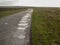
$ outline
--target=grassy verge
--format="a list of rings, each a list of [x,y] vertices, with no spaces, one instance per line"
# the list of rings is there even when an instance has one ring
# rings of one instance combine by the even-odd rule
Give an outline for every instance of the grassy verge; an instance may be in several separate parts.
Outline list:
[[[22,11],[26,10],[28,8],[0,8],[0,18],[5,16],[9,16],[8,15],[16,13]]]
[[[33,45],[60,45],[60,9],[56,8],[34,8],[34,11],[32,17],[32,39]]]

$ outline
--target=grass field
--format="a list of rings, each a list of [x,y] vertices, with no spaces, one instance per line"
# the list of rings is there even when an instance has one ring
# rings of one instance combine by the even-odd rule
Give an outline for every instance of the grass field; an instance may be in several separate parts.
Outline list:
[[[33,45],[60,45],[60,8],[34,8],[34,11],[32,17],[32,39]]]
[[[0,8],[0,18],[5,16],[9,16],[8,15],[16,13],[22,11],[26,10],[28,8]]]
[[[32,39],[33,45],[60,45],[60,8],[33,8],[34,10],[32,17]],[[14,8],[2,9],[4,8],[1,9],[0,7],[0,18],[8,15],[22,11],[28,9],[26,8],[16,8],[18,9]]]

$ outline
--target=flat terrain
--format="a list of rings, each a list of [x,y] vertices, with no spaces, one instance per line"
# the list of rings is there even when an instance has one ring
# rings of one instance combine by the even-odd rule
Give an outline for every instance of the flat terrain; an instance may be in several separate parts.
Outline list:
[[[32,17],[32,39],[33,45],[60,45],[60,8],[34,8],[34,11]]]
[[[6,16],[19,12],[26,10],[28,8],[0,8],[0,18]]]
[[[33,43],[33,45],[60,45],[60,8],[33,8],[34,9],[34,11],[32,16],[32,43]],[[21,45],[19,43],[23,44],[23,43],[21,43],[21,41],[18,39],[18,40],[16,38],[13,38],[13,35],[15,35],[15,33],[19,34],[16,32],[16,28],[18,23],[25,14],[27,14],[27,12],[25,12],[21,14],[19,13],[17,15],[13,15],[15,13],[19,12],[19,11],[26,10],[25,8],[20,8],[20,9],[7,9],[7,10],[4,9],[3,10],[0,10],[0,18],[2,19],[0,20],[0,42],[1,42],[0,44],[3,45],[5,44],[5,45],[8,45],[8,43],[11,45],[17,45],[18,44],[18,45]],[[12,39],[13,39],[13,41],[15,41],[15,39],[16,39],[17,41],[16,41],[16,44],[14,42],[12,42]],[[8,16],[8,18],[7,17],[3,19],[3,18],[1,18],[1,17]],[[8,15],[11,15],[11,16],[8,16]],[[26,30],[26,32],[29,32]],[[18,31],[19,33],[22,33]],[[28,12],[30,12],[28,11]],[[7,31],[7,30],[9,30]],[[6,32],[8,32],[6,33]],[[4,37],[2,38],[2,37]],[[9,39],[10,38],[10,40]],[[19,42],[18,41],[19,40]],[[7,43],[7,42],[9,42]],[[4,10],[4,11],[3,11]],[[12,15],[11,14],[12,14]],[[5,20],[4,20],[5,19]],[[29,35],[29,34],[28,34]],[[28,40],[27,40],[28,41]],[[26,41],[25,41],[26,42]],[[4,42],[4,43],[3,43]]]

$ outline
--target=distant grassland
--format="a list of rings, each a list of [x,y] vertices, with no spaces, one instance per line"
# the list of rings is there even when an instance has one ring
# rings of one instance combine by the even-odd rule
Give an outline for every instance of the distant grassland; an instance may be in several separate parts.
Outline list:
[[[16,13],[22,11],[26,10],[28,8],[0,8],[0,18],[8,15]]]
[[[33,45],[60,45],[60,8],[34,8],[34,11],[32,17],[32,39]]]

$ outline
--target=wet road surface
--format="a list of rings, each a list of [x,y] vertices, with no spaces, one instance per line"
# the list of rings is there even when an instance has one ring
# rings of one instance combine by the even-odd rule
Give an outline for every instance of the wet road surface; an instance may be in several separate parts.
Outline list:
[[[14,14],[0,19],[0,45],[29,45],[30,41],[30,31],[31,21],[31,17],[33,10],[34,9],[28,9],[28,10]]]

